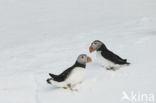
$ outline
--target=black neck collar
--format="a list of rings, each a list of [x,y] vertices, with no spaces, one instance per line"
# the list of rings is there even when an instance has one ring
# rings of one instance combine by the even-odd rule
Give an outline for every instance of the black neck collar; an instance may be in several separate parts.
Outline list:
[[[106,47],[103,43],[102,46],[98,49],[96,50],[99,51],[103,51],[108,49]]]
[[[82,64],[76,61],[74,65],[76,67],[80,67],[85,68],[86,66],[86,64]]]

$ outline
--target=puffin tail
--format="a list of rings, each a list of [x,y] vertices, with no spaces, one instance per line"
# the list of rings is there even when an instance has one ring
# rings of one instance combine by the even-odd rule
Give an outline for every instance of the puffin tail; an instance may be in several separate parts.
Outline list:
[[[56,75],[49,73],[49,76],[53,78],[53,80],[56,76]]]
[[[56,76],[56,75],[49,73],[49,76],[52,78],[48,78],[47,81],[48,84],[52,84],[52,82]]]
[[[127,62],[127,59],[124,59],[125,62]]]
[[[52,78],[49,78],[46,80],[48,84],[52,84],[51,83]]]
[[[131,63],[127,62],[125,64],[129,66]]]
[[[127,62],[127,59],[124,59],[126,65],[130,65],[132,63]]]

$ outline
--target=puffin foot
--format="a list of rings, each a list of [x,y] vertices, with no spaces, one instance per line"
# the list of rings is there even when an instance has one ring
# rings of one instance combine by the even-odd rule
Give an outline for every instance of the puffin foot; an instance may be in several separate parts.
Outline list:
[[[109,67],[111,68],[107,68],[105,69],[114,71],[117,70],[113,67]]]
[[[62,88],[67,89],[67,87],[64,87]]]
[[[67,85],[71,91],[79,91],[77,89],[73,89],[71,85],[69,84]]]

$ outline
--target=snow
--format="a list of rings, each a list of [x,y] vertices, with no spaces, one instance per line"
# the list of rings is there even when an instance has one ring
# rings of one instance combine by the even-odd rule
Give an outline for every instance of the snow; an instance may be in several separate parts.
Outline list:
[[[88,103],[129,103],[130,101],[126,100],[122,100],[123,92],[130,93],[133,91],[136,93],[151,94],[156,95],[156,62],[156,45],[156,0],[78,0],[30,0],[1,0],[0,3],[0,83],[1,81],[0,90],[0,103],[59,103]],[[85,53],[92,57],[93,62],[87,65],[85,78],[83,82],[75,87],[79,92],[73,92],[52,86],[47,84],[48,72],[58,74],[70,66],[74,63],[78,55],[84,53]],[[95,53],[90,54],[88,50],[91,42],[96,39],[104,42],[108,48],[122,57],[127,59],[133,64],[116,71],[108,71],[97,63],[95,56]]]

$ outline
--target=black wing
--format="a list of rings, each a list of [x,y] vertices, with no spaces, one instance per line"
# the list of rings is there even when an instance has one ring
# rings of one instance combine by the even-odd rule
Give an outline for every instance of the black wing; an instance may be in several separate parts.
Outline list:
[[[50,73],[49,72],[49,77],[50,75],[53,79],[57,77],[58,76]]]
[[[73,68],[73,66],[67,69],[59,75],[54,77],[53,79],[58,82],[61,82],[65,80],[71,72]]]
[[[108,50],[104,50],[106,51],[102,51],[101,54],[103,57],[111,61],[116,64],[130,64],[126,62],[128,61],[125,59],[123,59],[117,55],[112,52]]]

